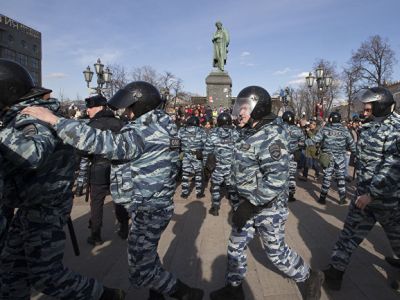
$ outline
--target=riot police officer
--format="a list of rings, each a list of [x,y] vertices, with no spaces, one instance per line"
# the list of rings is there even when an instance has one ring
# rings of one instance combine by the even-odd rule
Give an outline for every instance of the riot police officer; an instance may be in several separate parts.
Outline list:
[[[232,205],[235,207],[238,201],[235,189],[230,182],[231,168],[233,160],[233,151],[235,143],[239,136],[239,135],[236,129],[232,127],[232,116],[228,113],[224,112],[219,115],[217,119],[217,123],[218,127],[211,131],[207,138],[204,148],[203,155],[203,165],[206,165],[207,158],[210,154],[215,156],[215,167],[211,176],[211,184],[212,206],[209,211],[209,213],[215,216],[219,216],[219,211],[221,199],[221,187],[224,182]]]
[[[365,108],[372,105],[372,115],[367,123],[361,126],[356,156],[357,187],[355,196],[350,203],[349,210],[342,230],[332,252],[329,268],[324,271],[327,285],[330,289],[340,290],[343,277],[353,252],[364,239],[373,227],[376,222],[380,223],[390,242],[393,252],[400,258],[400,242],[399,238],[400,228],[400,210],[399,203],[400,181],[400,115],[394,112],[395,102],[393,96],[390,91],[382,87],[375,87],[364,90],[360,93],[359,100],[364,104]],[[393,262],[392,258],[387,258],[388,262]]]
[[[303,132],[299,127],[295,125],[295,116],[293,112],[289,111],[285,111],[282,116],[283,121],[287,124],[287,128],[289,136],[290,161],[289,166],[289,203],[296,200],[294,196],[296,188],[296,183],[295,178],[297,170],[297,163],[294,156],[295,151],[297,151],[304,146],[305,136]]]
[[[34,86],[29,73],[17,63],[0,59],[0,103],[1,117],[4,127],[0,132],[0,153],[3,158],[3,169],[6,173],[4,177],[4,195],[3,200],[6,205],[18,209],[11,222],[1,254],[0,299],[29,299],[32,287],[44,294],[63,299],[110,299],[115,300],[124,299],[124,291],[105,288],[99,281],[75,273],[64,267],[62,262],[65,242],[65,234],[63,228],[72,209],[72,189],[74,169],[74,149],[65,144],[54,134],[54,130],[49,125],[21,113],[24,108],[34,106],[56,112],[61,104],[55,99],[43,100],[41,96],[48,91]]]
[[[196,197],[200,198],[204,197],[204,188],[205,184],[204,180],[203,163],[203,150],[206,139],[206,134],[203,128],[199,127],[200,123],[199,119],[195,116],[190,116],[186,122],[186,126],[179,129],[178,135],[181,141],[181,148],[183,153],[182,170],[182,190],[181,197],[186,199],[189,195],[189,177],[194,175],[195,181]]]
[[[110,177],[111,165],[110,161],[98,155],[82,156],[80,165],[79,176],[87,177],[87,188],[90,194],[90,201],[91,215],[90,222],[91,234],[87,240],[88,243],[94,245],[102,244],[101,231],[103,215],[103,207],[105,198],[110,192]],[[119,132],[124,124],[120,119],[116,118],[111,110],[107,109],[107,100],[101,94],[85,99],[87,113],[90,119],[88,125],[94,128],[105,130],[109,129],[113,132]],[[128,230],[129,216],[126,210],[122,205],[114,203],[115,214],[120,226],[118,233],[122,239],[126,239],[128,235]],[[77,190],[78,192],[84,187],[78,183]],[[77,181],[82,183],[82,180]]]
[[[346,202],[346,183],[345,178],[347,173],[345,160],[346,150],[350,149],[351,153],[355,153],[356,147],[352,136],[346,127],[341,124],[341,115],[337,112],[332,112],[329,117],[329,124],[320,129],[317,134],[310,139],[315,143],[319,143],[321,146],[321,151],[328,154],[330,157],[329,165],[323,171],[324,175],[322,184],[320,197],[318,201],[321,204],[325,204],[333,173],[335,172],[338,185],[339,199],[339,204],[344,205]]]
[[[302,258],[285,243],[285,225],[288,215],[287,201],[288,197],[289,153],[288,135],[282,120],[271,113],[272,100],[267,91],[261,87],[255,86],[250,86],[243,89],[238,95],[233,110],[232,115],[237,117],[241,123],[245,124],[241,132],[241,137],[235,145],[232,168],[232,183],[236,185],[241,202],[233,214],[232,220],[233,224],[228,246],[228,265],[226,277],[226,286],[209,294],[212,300],[241,300],[245,298],[242,286],[247,264],[245,251],[255,232],[259,233],[265,248],[267,256],[278,269],[297,282],[305,282],[306,292],[306,299],[319,299],[323,280],[323,273],[319,271],[312,271]]]
[[[166,228],[172,217],[174,208],[173,197],[176,187],[176,178],[180,144],[176,126],[172,119],[162,108],[163,102],[157,89],[151,84],[141,81],[136,81],[130,83],[116,93],[108,102],[109,107],[116,109],[125,109],[125,113],[132,121],[127,123],[118,134],[108,130],[104,131],[87,126],[84,122],[59,118],[47,110],[39,108],[29,108],[23,111],[53,125],[58,136],[66,143],[88,153],[99,155],[111,160],[111,193],[114,202],[121,204],[129,211],[132,223],[130,229],[128,239],[128,253],[129,277],[131,284],[137,287],[150,287],[150,299],[164,299],[164,294],[176,299],[185,299],[200,300],[203,296],[203,290],[189,287],[163,268],[157,252],[157,248],[161,235]]]

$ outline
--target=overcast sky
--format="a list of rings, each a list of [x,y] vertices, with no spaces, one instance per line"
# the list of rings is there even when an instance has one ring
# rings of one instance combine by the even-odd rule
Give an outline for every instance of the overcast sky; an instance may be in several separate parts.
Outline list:
[[[0,13],[42,32],[42,67],[43,85],[53,89],[55,97],[59,97],[61,91],[67,97],[74,99],[78,95],[82,98],[89,96],[82,72],[88,64],[92,65],[99,56],[105,64],[121,64],[129,71],[136,67],[150,65],[159,72],[170,71],[183,80],[184,90],[201,95],[206,93],[205,78],[212,69],[212,37],[217,19],[221,21],[230,34],[231,40],[226,68],[233,81],[233,96],[244,87],[250,85],[261,85],[272,93],[288,85],[304,82],[304,77],[319,57],[335,62],[340,70],[363,41],[376,34],[388,39],[400,62],[400,23],[398,15],[400,11],[400,0],[278,0],[232,1],[148,0],[81,1],[77,0],[13,0],[2,1]],[[396,63],[392,80],[400,80],[400,64]]]

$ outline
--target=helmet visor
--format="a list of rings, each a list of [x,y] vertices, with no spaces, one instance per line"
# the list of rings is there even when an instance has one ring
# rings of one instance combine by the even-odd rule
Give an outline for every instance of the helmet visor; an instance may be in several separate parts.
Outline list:
[[[132,92],[122,88],[123,89],[118,90],[109,100],[107,104],[112,110],[122,109],[126,108],[130,106],[135,102],[135,98],[132,96]]]
[[[243,117],[244,116],[250,116],[253,110],[257,103],[257,100],[250,97],[248,98],[237,98],[234,105],[232,112],[232,117],[235,119],[239,119]]]
[[[356,96],[356,101],[358,101],[362,103],[369,103],[379,101],[384,97],[384,95],[380,93],[376,93],[372,91],[369,89],[363,89],[359,91]]]

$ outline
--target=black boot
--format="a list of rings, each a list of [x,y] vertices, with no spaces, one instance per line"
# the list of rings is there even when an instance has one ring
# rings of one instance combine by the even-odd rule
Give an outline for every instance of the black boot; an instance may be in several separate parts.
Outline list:
[[[339,201],[339,205],[343,205],[347,204],[347,202],[345,198],[345,197],[341,198]]]
[[[321,288],[324,281],[324,274],[322,271],[316,270],[318,271],[310,270],[310,274],[309,278],[305,281],[305,300],[319,300],[321,296]]]
[[[397,259],[393,257],[385,257],[385,260],[392,266],[398,268],[400,268],[400,259],[397,258]]]
[[[100,230],[98,231],[92,231],[91,235],[87,238],[87,242],[92,245],[94,246],[103,244],[103,241],[101,237]]]
[[[124,300],[125,298],[126,293],[123,290],[119,289],[115,289],[104,287],[103,293],[102,294],[100,300]]]
[[[181,300],[202,300],[204,292],[200,289],[190,287],[185,284],[178,279],[175,287],[175,291],[171,294],[169,296],[176,299]]]
[[[125,223],[120,223],[120,228],[118,232],[118,235],[122,238],[120,239],[126,240],[128,236],[129,230],[129,222],[123,222]]]
[[[213,205],[209,210],[209,213],[214,216],[219,216],[219,207]]]
[[[293,202],[296,201],[296,198],[295,198],[293,193],[289,193],[289,197],[288,200],[289,202]]]
[[[152,289],[150,289],[149,294],[149,296],[148,300],[165,300],[165,297],[160,293]]]
[[[196,194],[196,198],[199,199],[205,197],[205,196],[204,192],[201,192]]]
[[[189,194],[185,193],[182,192],[180,196],[181,198],[186,199],[188,198]]]
[[[322,204],[326,204],[326,196],[323,196],[321,195],[318,201],[318,203]]]
[[[214,291],[210,293],[210,299],[213,300],[244,300],[245,298],[243,289],[241,284],[237,286],[228,285],[218,290]]]
[[[329,289],[334,290],[340,290],[341,288],[342,281],[344,272],[336,269],[331,265],[330,265],[328,269],[324,270],[323,270],[325,277],[325,284]]]

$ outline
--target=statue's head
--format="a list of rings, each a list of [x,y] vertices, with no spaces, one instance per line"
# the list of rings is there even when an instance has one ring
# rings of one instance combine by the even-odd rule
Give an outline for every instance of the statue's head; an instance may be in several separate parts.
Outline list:
[[[222,27],[222,23],[219,21],[218,20],[215,24],[218,29],[221,29]]]

